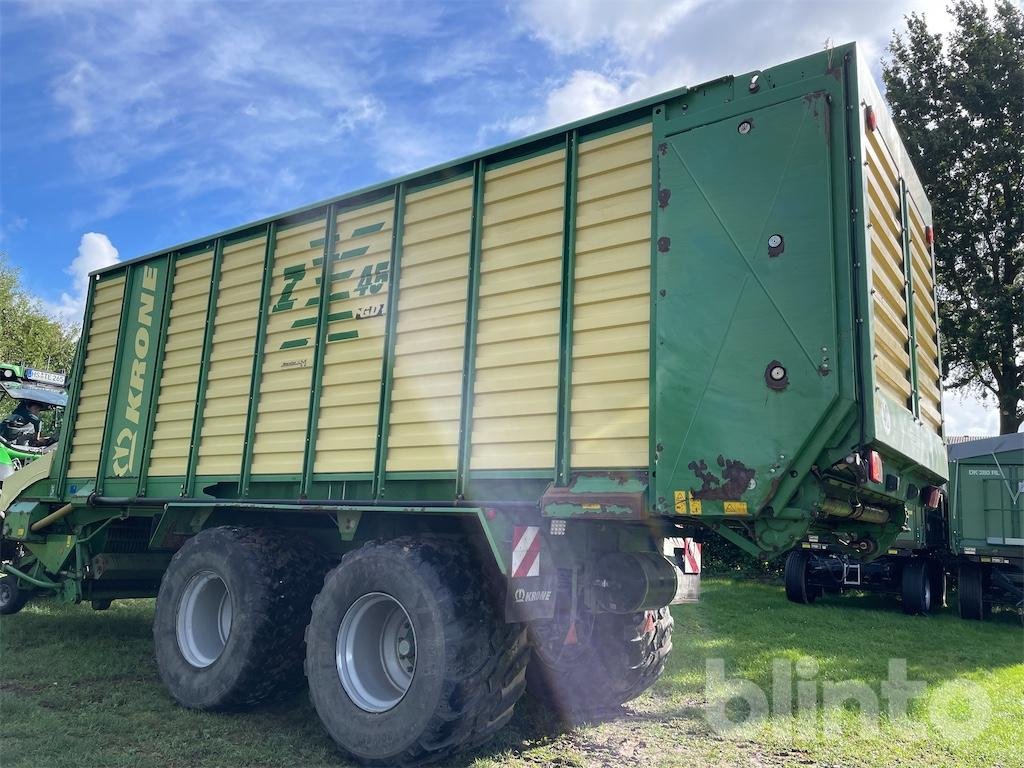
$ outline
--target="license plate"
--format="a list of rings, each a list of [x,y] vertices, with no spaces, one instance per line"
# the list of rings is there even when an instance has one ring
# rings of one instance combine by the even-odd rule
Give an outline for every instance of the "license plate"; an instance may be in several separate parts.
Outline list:
[[[65,375],[51,372],[32,369],[26,369],[25,376],[28,379],[40,382],[53,384],[63,386],[65,383]]]

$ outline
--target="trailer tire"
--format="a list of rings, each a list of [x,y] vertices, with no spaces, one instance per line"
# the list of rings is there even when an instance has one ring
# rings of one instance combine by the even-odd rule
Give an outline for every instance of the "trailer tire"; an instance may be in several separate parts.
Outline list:
[[[331,571],[313,605],[312,618],[306,632],[306,673],[311,699],[326,730],[345,754],[367,765],[404,766],[436,761],[483,743],[511,719],[513,708],[525,689],[525,673],[530,651],[522,624],[506,624],[487,588],[483,569],[459,543],[419,538],[402,538],[384,542],[371,542],[345,555],[340,565]]]
[[[206,530],[189,539],[174,556],[161,581],[153,626],[155,653],[159,674],[173,699],[189,709],[222,710],[252,705],[296,690],[302,685],[303,631],[309,619],[311,602],[322,581],[327,561],[312,544],[296,534],[282,530],[236,527],[219,527]]]
[[[947,596],[948,589],[945,568],[942,562],[935,560],[930,560],[928,569],[931,586],[931,601],[933,609],[942,609],[947,607]]]
[[[16,578],[10,575],[4,574],[0,576],[0,615],[10,615],[18,613],[25,605],[28,601],[30,594],[21,588]]]
[[[958,604],[960,618],[980,621],[985,619],[985,610],[982,567],[978,563],[969,562],[960,564],[958,578]]]
[[[669,608],[629,614],[597,614],[578,620],[577,644],[565,645],[568,623],[564,620],[537,621],[531,625],[531,640],[535,651],[527,671],[528,693],[565,722],[572,723],[610,714],[654,685],[663,672],[672,648],[674,621]]]
[[[787,598],[792,602],[800,604],[812,604],[818,595],[818,590],[808,584],[807,577],[810,565],[808,553],[802,550],[793,550],[787,555],[784,572],[785,590]]]
[[[931,580],[927,561],[920,559],[911,559],[903,565],[901,576],[901,591],[903,612],[912,615],[925,615],[930,612],[932,603]]]

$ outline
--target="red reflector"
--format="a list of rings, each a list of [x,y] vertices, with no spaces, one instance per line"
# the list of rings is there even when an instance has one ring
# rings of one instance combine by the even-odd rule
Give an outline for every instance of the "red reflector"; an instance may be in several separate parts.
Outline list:
[[[936,486],[931,486],[928,490],[926,505],[928,508],[935,509],[939,508],[941,497],[941,489]]]
[[[934,245],[934,232],[933,227],[929,225],[925,229],[925,236],[928,247]]]
[[[881,483],[883,476],[882,459],[878,452],[871,450],[869,458],[869,479],[875,483]]]
[[[868,105],[865,109],[865,125],[869,131],[875,131],[877,127],[877,117],[872,107]]]

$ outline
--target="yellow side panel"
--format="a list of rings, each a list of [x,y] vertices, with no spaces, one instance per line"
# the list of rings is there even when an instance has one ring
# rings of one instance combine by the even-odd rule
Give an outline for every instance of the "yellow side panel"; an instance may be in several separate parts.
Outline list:
[[[457,464],[473,188],[469,177],[408,195],[405,208],[387,459],[387,471],[456,470]]]
[[[297,474],[301,472],[307,431],[311,376],[314,357],[325,227],[325,219],[321,218],[295,226],[278,229],[275,242],[273,270],[261,375],[259,383],[260,393],[256,417],[251,470],[252,474]]]
[[[906,303],[899,178],[896,166],[877,131],[867,131],[865,172],[868,202],[868,248],[871,266],[871,293],[873,312],[873,343],[876,386],[891,398],[909,408],[912,391],[909,349],[909,323]]]
[[[203,420],[198,454],[197,475],[219,475],[236,476],[240,471],[250,388],[266,246],[265,236],[224,247],[215,314]]]
[[[336,223],[336,254],[331,263],[331,279],[315,458],[313,472],[318,473],[373,472],[375,459],[386,319],[385,314],[390,277],[389,271],[394,212],[393,200],[389,200],[339,214]]]
[[[213,252],[181,260],[176,265],[165,348],[149,465],[149,476],[182,476],[186,474],[202,354],[213,257]]]
[[[69,478],[91,478],[96,476],[101,448],[104,421],[109,398],[124,290],[125,278],[121,276],[95,285],[92,311],[77,411],[79,415],[75,423],[67,472]]]
[[[558,380],[559,307],[564,209],[565,152],[555,151],[486,172],[485,178],[476,359],[470,465],[472,469],[537,469],[554,467]]]
[[[642,467],[648,465],[649,397],[649,332],[651,200],[651,125],[644,125],[581,144],[577,197],[571,405],[570,409],[571,463],[572,468],[599,468]]]
[[[920,411],[921,418],[939,435],[942,431],[941,378],[938,353],[939,347],[932,267],[932,257],[927,245],[924,221],[911,200],[908,208],[909,238],[913,278],[913,312],[917,345],[916,356]]]

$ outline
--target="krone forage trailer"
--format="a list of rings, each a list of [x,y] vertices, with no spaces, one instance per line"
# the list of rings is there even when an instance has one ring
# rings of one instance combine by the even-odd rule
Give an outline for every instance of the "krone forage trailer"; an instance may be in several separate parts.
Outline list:
[[[670,603],[696,599],[702,535],[709,529],[764,557],[781,554],[812,532],[851,556],[869,559],[887,548],[945,478],[929,203],[855,45],[843,45],[782,65],[680,89],[476,155],[110,267],[93,274],[60,448],[7,480],[2,494],[9,613],[31,594],[104,607],[114,598],[157,595],[153,641],[160,674],[173,699],[190,708],[215,709],[256,703],[304,675],[327,732],[350,756],[368,763],[413,764],[480,743],[506,722],[525,687],[567,716],[619,705],[653,685],[671,648]]]

